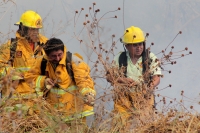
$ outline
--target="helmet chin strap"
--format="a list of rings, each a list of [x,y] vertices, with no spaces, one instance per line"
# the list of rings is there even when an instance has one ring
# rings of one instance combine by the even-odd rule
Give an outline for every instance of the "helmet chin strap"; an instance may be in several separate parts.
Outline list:
[[[126,49],[124,43],[123,45],[125,53],[126,51]]]
[[[122,38],[120,38],[120,42],[122,43],[123,43],[124,51],[126,52],[126,49],[124,44],[122,40]]]

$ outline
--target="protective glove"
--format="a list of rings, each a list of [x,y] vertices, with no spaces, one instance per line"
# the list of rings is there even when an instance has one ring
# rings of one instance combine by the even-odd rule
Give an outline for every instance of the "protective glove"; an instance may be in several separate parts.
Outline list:
[[[95,95],[94,94],[90,92],[90,93],[85,94],[83,99],[84,99],[85,104],[90,105],[88,106],[93,106],[94,104],[95,99]]]
[[[45,88],[49,90],[53,88],[55,84],[53,80],[49,78],[46,78],[44,82]]]

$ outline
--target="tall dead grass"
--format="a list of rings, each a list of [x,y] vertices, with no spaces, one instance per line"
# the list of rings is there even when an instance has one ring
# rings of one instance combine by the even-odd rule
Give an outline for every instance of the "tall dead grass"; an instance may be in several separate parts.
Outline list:
[[[152,133],[169,132],[200,132],[200,118],[197,111],[196,113],[184,108],[180,103],[176,103],[182,107],[182,110],[178,109],[175,107],[168,107],[164,110],[157,110],[155,109],[149,112],[148,98],[145,97],[148,95],[152,95],[152,92],[148,92],[145,85],[131,84],[120,84],[116,81],[119,77],[123,77],[123,67],[120,71],[118,68],[112,66],[112,61],[114,54],[115,56],[114,50],[119,39],[115,40],[115,36],[114,34],[110,36],[111,42],[105,44],[100,40],[104,37],[102,34],[104,30],[101,25],[101,21],[105,20],[106,15],[110,13],[120,11],[120,8],[116,8],[116,10],[107,12],[97,19],[97,15],[101,10],[95,8],[96,3],[93,3],[91,7],[89,7],[89,13],[85,14],[82,29],[78,32],[74,31],[75,38],[76,38],[85,52],[91,66],[91,73],[95,83],[95,88],[101,90],[105,91],[97,97],[95,105],[96,111],[92,124],[89,126],[79,124],[78,120],[70,123],[65,123],[62,118],[63,114],[51,107],[43,98],[27,99],[22,99],[16,100],[12,99],[13,87],[13,82],[6,76],[1,84],[1,89],[5,89],[9,90],[7,95],[0,102],[0,132],[4,133],[9,132],[19,133],[28,132],[34,133],[39,132],[59,132],[73,132],[104,133],[113,132],[111,133],[124,132]],[[178,59],[186,56],[192,54],[192,52],[187,52],[189,48],[185,48],[182,50],[174,51],[174,47],[170,43],[166,48],[156,55],[161,55],[158,60],[162,70],[171,73],[171,71],[165,69],[167,65],[174,65]],[[113,100],[118,100],[130,110],[131,119],[123,121],[123,114],[119,114],[114,111],[105,108],[105,104],[109,104]],[[137,95],[131,96],[132,100],[131,105],[127,105],[126,100],[124,100],[131,90],[132,86],[138,91]],[[84,7],[79,11],[75,11],[74,22],[74,27],[76,27],[79,18],[82,14]],[[108,71],[113,80],[112,84],[107,84],[106,77]],[[166,100],[164,96],[159,104],[166,105]],[[86,33],[86,38],[82,40],[81,35]],[[117,16],[115,16],[106,19],[117,19]],[[153,42],[149,47],[150,51],[154,44]],[[173,40],[182,33],[180,31]],[[130,128],[125,128],[128,124]],[[84,50],[85,46],[87,51]],[[171,85],[167,86],[171,88]]]

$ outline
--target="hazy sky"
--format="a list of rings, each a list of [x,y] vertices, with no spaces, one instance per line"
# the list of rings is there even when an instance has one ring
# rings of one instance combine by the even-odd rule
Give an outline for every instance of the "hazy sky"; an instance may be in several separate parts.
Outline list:
[[[171,42],[178,32],[182,30],[182,34],[177,37],[174,42],[170,45],[175,47],[174,51],[180,51],[187,47],[190,49],[186,53],[192,50],[192,54],[183,58],[177,59],[177,65],[168,65],[164,67],[167,71],[171,69],[172,73],[163,72],[164,76],[161,80],[159,87],[160,90],[172,83],[172,87],[158,92],[167,97],[180,99],[181,90],[184,90],[186,96],[190,98],[197,98],[197,102],[199,99],[200,73],[199,69],[200,65],[199,57],[200,39],[200,26],[199,28],[200,20],[200,2],[197,0],[154,0],[149,1],[143,0],[97,0],[93,1],[89,0],[84,1],[82,0],[12,0],[3,0],[0,4],[0,29],[1,43],[5,42],[8,38],[13,37],[17,27],[12,25],[19,20],[22,13],[27,10],[34,10],[38,12],[43,19],[44,26],[42,33],[48,37],[58,37],[62,39],[70,51],[80,53],[87,62],[87,55],[82,51],[87,49],[85,48],[80,48],[80,44],[74,36],[75,34],[77,35],[82,30],[85,14],[89,14],[89,7],[93,7],[93,2],[96,2],[95,9],[101,9],[97,16],[99,19],[105,12],[117,10],[119,6],[121,10],[109,13],[103,17],[99,24],[103,32],[100,37],[106,46],[111,44],[111,35],[115,34],[115,40],[117,40],[123,35],[124,27],[128,27],[132,25],[140,27],[141,29],[150,34],[147,40],[147,46],[150,46],[151,42],[154,42],[154,46],[150,50],[156,54],[165,49],[167,45]],[[115,54],[123,50],[122,44],[117,41],[117,49],[114,50]],[[76,10],[80,12],[81,8],[85,8],[77,20],[78,13],[75,18],[76,26],[74,24],[74,18]],[[86,41],[87,41],[86,33],[82,31],[79,37]],[[194,106],[200,111],[199,104]],[[194,104],[186,102],[187,106]],[[115,16],[116,14],[117,18],[109,18]],[[159,53],[158,58],[162,57]],[[87,20],[91,20],[90,16]]]

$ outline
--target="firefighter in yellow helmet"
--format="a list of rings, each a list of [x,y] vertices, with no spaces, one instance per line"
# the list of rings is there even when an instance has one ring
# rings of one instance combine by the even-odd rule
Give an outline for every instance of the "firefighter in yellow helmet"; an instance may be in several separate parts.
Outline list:
[[[123,116],[121,118],[123,122],[128,123],[134,116],[134,115],[143,110],[139,107],[144,105],[142,105],[143,102],[147,102],[151,110],[153,108],[154,102],[153,91],[154,89],[160,82],[161,69],[160,68],[157,60],[156,59],[157,57],[151,52],[147,50],[146,49],[145,40],[146,42],[145,37],[143,32],[139,27],[131,26],[124,31],[124,34],[121,40],[125,47],[126,48],[124,52],[121,52],[115,56],[114,61],[114,66],[116,66],[120,68],[124,67],[125,68],[124,72],[124,76],[122,75],[121,77],[117,77],[117,82],[117,83],[122,85],[122,87],[121,91],[116,90],[114,102],[114,111],[118,113]],[[107,80],[113,84],[116,83],[116,81],[112,81],[112,79],[108,73],[107,78]],[[141,97],[139,96],[144,96],[144,99]],[[146,107],[144,110],[148,110]],[[146,95],[149,94],[151,95]]]
[[[37,61],[32,68],[26,75],[26,79],[33,79],[33,83],[32,83],[35,87],[36,91],[40,91],[44,92],[44,96],[49,103],[63,114],[64,117],[62,117],[63,120],[70,123],[74,121],[78,121],[79,120],[85,122],[85,117],[93,114],[93,107],[96,93],[94,89],[94,84],[92,79],[90,76],[90,69],[88,65],[83,61],[82,57],[78,54],[73,54],[69,53],[61,40],[56,38],[50,38],[45,45],[44,49],[46,54],[45,56],[37,59]]]
[[[15,83],[13,86],[2,88],[2,94],[0,94],[4,97],[9,96],[14,93],[15,94],[11,97],[17,99],[17,96],[20,96],[28,98],[31,97],[36,97],[35,90],[25,82],[24,75],[33,65],[35,63],[35,59],[39,56],[45,54],[42,48],[45,43],[46,43],[47,39],[47,38],[39,33],[39,29],[43,28],[42,19],[39,14],[34,11],[28,10],[21,15],[19,22],[15,23],[19,28],[16,33],[16,37],[11,39],[0,47],[0,76],[1,82],[3,82],[8,85]],[[14,89],[10,89],[10,87],[12,88]]]

